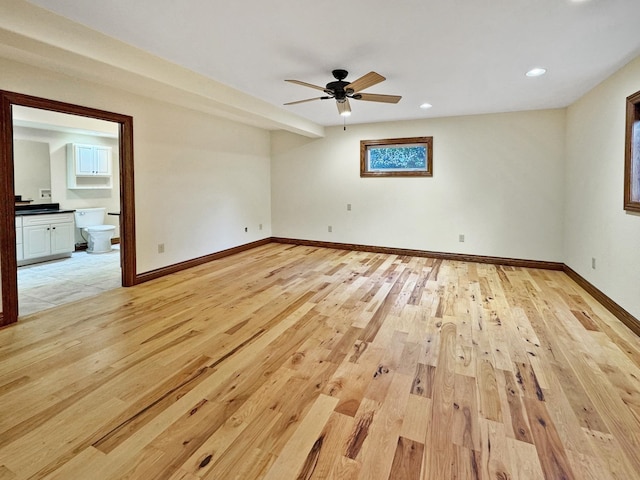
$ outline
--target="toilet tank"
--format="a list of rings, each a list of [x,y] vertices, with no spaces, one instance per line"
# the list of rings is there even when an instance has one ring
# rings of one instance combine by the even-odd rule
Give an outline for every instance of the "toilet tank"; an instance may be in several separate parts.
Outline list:
[[[104,219],[106,208],[88,208],[86,209],[76,209],[74,214],[76,227],[80,228],[84,228],[92,226],[100,225],[104,225]]]

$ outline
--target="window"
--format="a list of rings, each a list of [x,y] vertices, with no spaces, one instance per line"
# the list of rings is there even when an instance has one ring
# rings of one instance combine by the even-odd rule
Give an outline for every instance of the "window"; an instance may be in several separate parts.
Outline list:
[[[635,212],[640,212],[640,91],[627,98],[626,130],[625,159],[624,210]]]
[[[386,139],[382,140],[361,140],[360,157],[361,177],[396,177],[433,176],[433,137],[416,137],[412,138]]]

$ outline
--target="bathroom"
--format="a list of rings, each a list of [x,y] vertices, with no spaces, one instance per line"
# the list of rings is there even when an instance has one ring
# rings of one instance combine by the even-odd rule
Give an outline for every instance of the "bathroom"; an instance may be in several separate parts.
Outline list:
[[[89,118],[18,106],[14,106],[13,115],[14,145],[14,173],[16,201],[16,234],[17,240],[19,312],[21,316],[87,297],[121,285],[119,238],[120,187],[119,183],[118,124]],[[18,222],[43,223],[46,218],[62,219],[65,213],[70,219],[68,231],[70,251],[52,256],[21,258],[21,252],[34,251],[22,246],[22,228],[18,228]],[[103,168],[108,161],[108,169],[91,178],[76,170],[75,155],[81,153],[80,148],[90,147],[100,151]],[[98,218],[92,222],[104,225],[102,233],[88,234],[86,230],[77,227],[76,219],[81,221],[97,214]],[[32,215],[17,211],[24,209],[40,210],[54,207],[60,215]],[[38,241],[37,231],[33,237]],[[103,213],[95,208],[105,209]]]

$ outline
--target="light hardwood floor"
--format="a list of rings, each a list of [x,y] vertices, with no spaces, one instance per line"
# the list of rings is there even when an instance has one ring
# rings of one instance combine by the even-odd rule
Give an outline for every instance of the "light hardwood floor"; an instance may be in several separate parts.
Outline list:
[[[175,480],[228,479],[431,479],[640,479],[640,341],[563,273],[558,272],[276,244],[270,244],[128,289],[119,289],[35,315],[0,331],[0,479],[171,479]]]

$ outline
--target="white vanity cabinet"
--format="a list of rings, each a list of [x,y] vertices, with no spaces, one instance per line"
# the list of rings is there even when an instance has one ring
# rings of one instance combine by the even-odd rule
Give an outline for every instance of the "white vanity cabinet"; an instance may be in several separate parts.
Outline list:
[[[59,214],[51,214],[24,216],[22,220],[23,256],[23,261],[44,257],[55,256],[63,254],[70,255],[74,250],[74,218],[73,213],[61,213]]]
[[[112,152],[111,147],[96,145],[78,144],[74,143],[72,144],[67,144],[67,163],[68,185],[68,189],[99,189],[112,188]]]
[[[23,234],[22,217],[17,216],[15,217],[16,235],[16,253],[17,261],[23,260]]]

